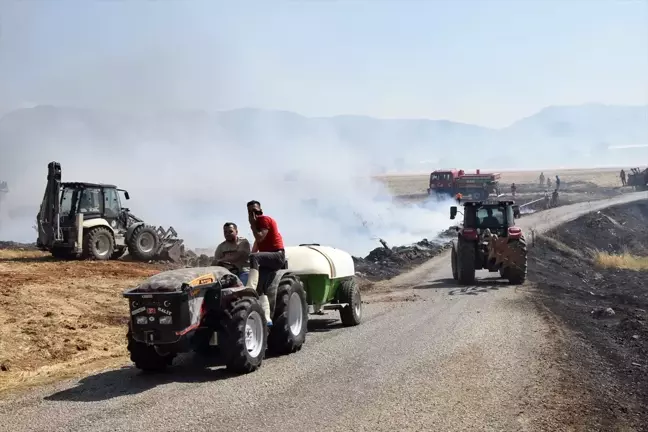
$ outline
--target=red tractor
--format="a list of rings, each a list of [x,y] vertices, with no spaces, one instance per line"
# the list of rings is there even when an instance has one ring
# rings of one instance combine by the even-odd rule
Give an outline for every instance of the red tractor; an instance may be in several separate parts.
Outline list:
[[[428,195],[435,194],[439,199],[456,196],[460,192],[464,199],[481,200],[487,199],[491,194],[500,195],[500,188],[499,181],[501,177],[501,173],[481,173],[478,168],[474,174],[466,174],[464,170],[437,170],[431,173],[429,182]]]
[[[474,283],[476,270],[486,269],[490,272],[499,272],[501,277],[507,279],[514,284],[523,284],[526,279],[527,269],[527,245],[522,229],[515,225],[514,208],[514,201],[483,202],[479,201],[468,201],[463,203],[463,225],[457,228],[457,239],[452,243],[451,262],[453,278],[463,285],[470,285]],[[457,212],[457,206],[452,206],[450,212],[450,218],[455,219]]]

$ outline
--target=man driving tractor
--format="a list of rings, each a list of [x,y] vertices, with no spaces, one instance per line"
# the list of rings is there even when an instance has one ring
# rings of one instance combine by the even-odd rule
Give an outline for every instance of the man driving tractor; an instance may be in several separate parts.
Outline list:
[[[486,209],[487,213],[487,216],[483,218],[481,222],[482,226],[487,227],[497,227],[500,223],[498,219],[493,215],[493,211],[490,207]]]
[[[223,226],[223,232],[225,240],[216,248],[212,265],[221,265],[226,267],[235,266],[235,272],[243,284],[246,284],[249,276],[249,257],[251,250],[250,244],[248,240],[238,235],[238,229],[236,224],[232,222],[226,222]]]
[[[255,240],[249,259],[250,267],[249,275],[246,286],[258,290],[257,286],[261,280],[260,302],[265,314],[268,325],[272,325],[269,300],[266,292],[267,286],[266,279],[269,273],[273,271],[280,270],[285,265],[286,261],[283,239],[278,229],[276,221],[271,217],[263,214],[260,203],[254,200],[247,203],[248,216],[251,229],[254,236]]]

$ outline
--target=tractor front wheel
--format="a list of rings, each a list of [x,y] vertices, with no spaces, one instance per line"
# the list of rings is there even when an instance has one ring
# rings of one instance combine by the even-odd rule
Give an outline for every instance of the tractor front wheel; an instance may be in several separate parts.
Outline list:
[[[171,365],[175,356],[175,354],[170,353],[166,355],[159,354],[154,347],[134,340],[131,332],[129,329],[127,336],[128,343],[127,348],[130,354],[131,361],[133,362],[138,369],[147,372],[161,372]]]
[[[127,242],[129,254],[137,261],[150,261],[156,256],[160,240],[157,232],[153,227],[142,225],[136,228],[135,228]]]
[[[257,370],[262,364],[267,346],[268,331],[263,309],[256,298],[244,298],[235,303],[229,315],[222,324],[222,330],[219,336],[219,346],[224,357],[227,369],[236,373],[245,374]]]

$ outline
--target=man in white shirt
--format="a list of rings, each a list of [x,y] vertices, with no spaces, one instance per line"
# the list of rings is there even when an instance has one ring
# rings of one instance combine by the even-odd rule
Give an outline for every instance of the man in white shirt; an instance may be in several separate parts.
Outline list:
[[[223,233],[226,240],[219,244],[215,251],[213,265],[221,265],[229,262],[239,270],[238,277],[244,285],[247,283],[249,272],[249,256],[251,251],[251,247],[248,240],[238,235],[238,229],[236,224],[232,222],[226,222],[223,227]]]

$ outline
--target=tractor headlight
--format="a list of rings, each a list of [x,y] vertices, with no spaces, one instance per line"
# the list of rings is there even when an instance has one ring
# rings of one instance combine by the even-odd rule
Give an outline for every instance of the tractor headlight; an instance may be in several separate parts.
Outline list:
[[[159,318],[159,323],[161,324],[165,324],[169,325],[172,324],[172,316],[163,316]]]
[[[136,319],[136,324],[140,325],[144,325],[147,324],[148,320],[146,316],[137,316]]]

